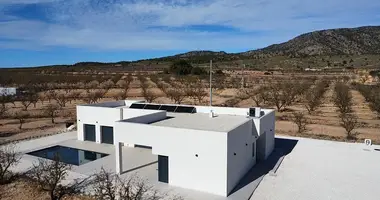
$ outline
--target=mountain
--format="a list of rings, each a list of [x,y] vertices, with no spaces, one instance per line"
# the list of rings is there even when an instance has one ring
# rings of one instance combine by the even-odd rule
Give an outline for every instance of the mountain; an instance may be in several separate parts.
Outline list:
[[[275,44],[262,49],[249,51],[240,54],[250,56],[259,54],[276,55],[283,55],[299,57],[300,56],[325,55],[351,55],[374,54],[380,54],[380,26],[365,26],[367,27],[334,29],[317,31],[303,34],[287,42],[279,44]]]
[[[223,51],[218,52],[210,51],[191,51],[186,53],[175,55],[175,56],[184,58],[196,56],[216,56],[227,55],[227,53]]]
[[[133,61],[122,61],[114,63],[86,62],[77,63],[73,65],[57,66],[45,66],[41,68],[52,67],[56,70],[58,66],[63,70],[73,71],[90,70],[91,68],[104,69],[108,70],[117,68],[120,70],[128,69],[133,70],[142,68],[147,70],[152,69],[161,69],[167,67],[174,61],[183,60],[187,60],[194,64],[206,64],[211,60],[223,67],[240,66],[242,62],[247,61],[245,66],[263,69],[274,67],[278,68],[301,67],[323,67],[332,65],[335,66],[352,67],[357,66],[378,66],[380,58],[380,26],[365,26],[367,27],[333,29],[316,31],[300,35],[284,43],[271,45],[265,48],[238,53],[227,53],[223,51],[216,52],[214,51],[192,51],[171,56]],[[300,60],[299,58],[305,58]]]

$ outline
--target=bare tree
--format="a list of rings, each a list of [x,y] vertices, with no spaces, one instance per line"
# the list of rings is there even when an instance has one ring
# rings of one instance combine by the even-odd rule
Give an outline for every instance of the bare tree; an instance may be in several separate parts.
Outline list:
[[[349,90],[349,87],[346,85],[342,83],[337,83],[335,86],[335,93],[333,99],[333,101],[336,107],[338,107],[338,109],[341,114],[345,114],[353,112],[352,111],[352,96]]]
[[[58,103],[61,108],[65,107],[67,103],[69,100],[69,98],[64,94],[60,94],[58,95],[57,95],[55,99],[57,103]]]
[[[68,101],[69,101],[71,105],[72,101],[78,100],[80,97],[81,93],[78,91],[73,91],[69,93],[67,97],[68,97]]]
[[[15,174],[10,171],[10,168],[16,166],[19,162],[21,157],[21,153],[17,152],[14,144],[8,144],[10,145],[6,145],[0,146],[0,185],[3,184],[7,183],[13,179]]]
[[[69,93],[72,91],[73,87],[71,84],[66,84],[64,86],[63,84],[63,89],[67,95]]]
[[[100,84],[102,85],[100,85],[102,89],[103,88],[106,92],[104,93],[106,93],[111,89],[114,87],[115,83],[113,81],[109,80],[106,81]]]
[[[255,103],[257,107],[259,107],[265,102],[267,94],[266,93],[266,88],[264,87],[255,88],[247,87],[249,88],[244,88],[240,90],[240,95],[238,96],[242,98],[240,99],[252,99]]]
[[[299,89],[299,83],[297,82],[288,81],[284,82],[271,82],[267,88],[268,89],[269,101],[274,105],[275,105],[278,111],[281,112],[288,106],[292,104],[300,94],[302,90]]]
[[[6,116],[8,109],[7,105],[5,104],[0,104],[0,119],[4,118]]]
[[[26,111],[17,111],[14,115],[15,118],[19,120],[19,129],[22,129],[22,127],[25,122],[25,120],[31,115]]]
[[[168,84],[162,81],[161,81],[157,83],[156,82],[157,87],[164,93],[165,93],[165,96],[168,88]]]
[[[305,113],[299,112],[294,112],[292,117],[292,121],[297,125],[298,129],[298,133],[304,133],[306,131],[307,127],[307,126],[309,123],[309,121],[304,114]]]
[[[151,103],[152,102],[159,97],[158,96],[158,95],[151,90],[153,89],[148,89],[144,94],[144,98],[145,98],[147,102]]]
[[[237,98],[233,98],[226,100],[224,104],[225,106],[230,107],[234,107],[239,103],[241,102],[241,99]]]
[[[187,83],[183,84],[186,86],[186,94],[195,101],[199,101],[198,102],[200,105],[203,101],[203,100],[208,94],[205,89],[201,79],[198,78],[194,80],[193,79],[189,79],[188,78]]]
[[[92,183],[91,185],[94,191],[94,196],[96,199],[109,200],[114,200],[118,199],[127,200],[159,200],[163,199],[178,200],[182,200],[183,198],[179,196],[172,196],[166,193],[162,194],[144,181],[136,176],[132,176],[124,179],[117,175],[112,173],[108,172],[102,168],[100,172],[93,175]]]
[[[2,108],[6,108],[7,107],[6,104],[9,103],[13,103],[11,104],[15,105],[14,100],[15,102],[15,98],[14,96],[4,95],[0,95],[0,105]]]
[[[89,93],[92,91],[90,90],[96,89],[98,87],[99,83],[98,81],[92,81],[88,83],[85,85],[86,92]]]
[[[44,112],[47,116],[51,118],[51,121],[54,125],[55,121],[54,120],[58,115],[60,111],[61,107],[58,105],[54,104],[50,104],[45,108]]]
[[[38,94],[34,94],[29,96],[30,100],[34,107],[35,108],[36,108],[36,104],[38,103],[39,98]]]
[[[133,79],[134,78],[130,77],[125,80],[120,80],[118,83],[119,87],[122,89],[123,89],[123,93],[125,94],[125,98],[124,99],[127,97],[129,89],[130,89],[130,83],[131,83]]]
[[[154,101],[154,100],[158,98],[158,96],[153,92],[148,83],[144,82],[145,83],[141,83],[141,89],[142,93],[141,93],[145,100],[150,103]]]
[[[354,129],[358,128],[359,124],[357,118],[357,116],[351,113],[344,113],[346,114],[341,114],[340,117],[341,121],[340,125],[345,129],[346,133],[347,140],[348,139],[356,139],[356,137],[361,133],[355,132],[354,133]]]
[[[157,75],[155,74],[153,74],[149,76],[150,80],[154,83],[157,84],[159,81],[159,79]]]
[[[379,93],[375,94],[377,95],[370,104],[370,108],[374,111],[377,112],[378,117],[380,118],[380,93]],[[378,91],[380,92],[380,90]]]
[[[26,111],[28,110],[28,108],[32,103],[33,99],[29,97],[31,96],[30,95],[26,95],[26,96],[21,97],[20,101],[22,106],[23,106],[23,110]]]
[[[86,102],[90,104],[95,103],[97,103],[99,100],[100,99],[103,97],[103,92],[101,91],[95,91],[88,93],[86,98]]]
[[[320,81],[315,87],[311,88],[305,93],[304,98],[304,99],[306,102],[305,106],[309,113],[309,114],[313,114],[316,109],[321,106],[323,102],[322,99],[329,85],[329,83],[325,81]]]
[[[181,104],[184,99],[185,99],[186,95],[186,93],[182,90],[184,89],[180,88],[176,87],[177,88],[171,88],[166,91],[166,93],[167,97],[173,101],[174,101],[175,104]]]
[[[82,194],[89,184],[90,183],[89,179],[77,179],[67,184],[61,183],[67,178],[69,170],[71,170],[72,166],[66,163],[60,162],[60,155],[55,154],[53,160],[53,161],[48,160],[44,159],[39,159],[38,163],[34,163],[32,168],[27,174],[28,177],[35,181],[41,189],[48,192],[51,200],[58,200],[62,199],[66,196],[71,195]]]
[[[49,90],[46,94],[46,98],[47,98],[49,103],[50,103],[52,99],[56,99],[57,93],[55,90]]]
[[[45,93],[40,93],[38,96],[38,98],[43,106],[44,102],[47,98]]]
[[[124,91],[120,91],[116,93],[113,95],[113,98],[116,100],[125,100],[127,97],[127,93],[124,92]]]

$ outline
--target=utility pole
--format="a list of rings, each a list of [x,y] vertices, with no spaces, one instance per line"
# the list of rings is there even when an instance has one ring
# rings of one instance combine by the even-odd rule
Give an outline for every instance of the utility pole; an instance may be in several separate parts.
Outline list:
[[[210,60],[210,73],[209,71],[210,75],[210,107],[212,107],[212,60]]]
[[[243,64],[243,67],[241,71],[241,77],[242,75],[241,84],[241,88],[245,88],[244,72],[243,70],[245,69],[245,64]]]

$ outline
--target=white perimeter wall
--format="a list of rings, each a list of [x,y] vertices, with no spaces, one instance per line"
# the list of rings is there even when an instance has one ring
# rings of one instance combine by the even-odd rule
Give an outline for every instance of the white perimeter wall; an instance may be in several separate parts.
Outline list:
[[[241,108],[223,107],[218,107],[200,106],[195,106],[197,114],[198,113],[209,113],[211,109],[215,114],[221,114],[236,115],[240,115],[247,116],[247,112],[249,112],[249,109],[247,108]]]
[[[224,196],[227,196],[227,133],[207,131],[184,129],[158,126],[123,122],[116,122],[114,131],[115,133],[115,141],[122,142],[129,144],[135,144],[148,146],[152,146],[152,153],[158,155],[169,156],[169,184],[175,186],[197,190]]]
[[[256,162],[256,156],[252,157],[252,146],[256,139],[252,133],[253,124],[252,120],[250,120],[233,130],[228,133],[228,144],[227,157],[228,161],[227,172],[228,170],[227,176],[228,180],[227,187],[227,192],[230,193],[243,176],[251,169]],[[233,154],[236,153],[236,155]]]

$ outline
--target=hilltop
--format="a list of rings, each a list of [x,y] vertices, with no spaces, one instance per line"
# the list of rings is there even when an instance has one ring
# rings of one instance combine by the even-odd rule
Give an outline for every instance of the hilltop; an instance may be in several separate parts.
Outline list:
[[[215,52],[206,50],[198,51],[192,51],[171,56],[133,61],[123,61],[111,63],[91,62],[81,62],[71,65],[66,65],[44,66],[40,68],[48,70],[78,71],[98,69],[99,70],[133,70],[159,70],[168,67],[172,62],[180,60],[187,60],[193,64],[200,66],[204,66],[211,60],[220,67],[227,68],[240,67],[244,63],[247,67],[266,70],[270,68],[296,68],[319,67],[379,67],[380,53],[380,26],[366,26],[355,28],[342,28],[316,31],[303,34],[281,44],[274,44],[264,48],[260,49],[237,53],[229,53],[222,51]]]

